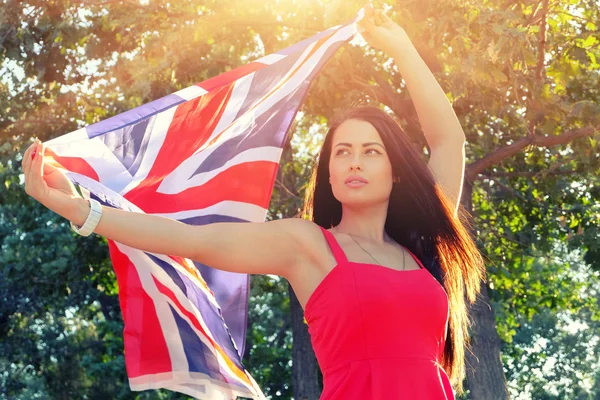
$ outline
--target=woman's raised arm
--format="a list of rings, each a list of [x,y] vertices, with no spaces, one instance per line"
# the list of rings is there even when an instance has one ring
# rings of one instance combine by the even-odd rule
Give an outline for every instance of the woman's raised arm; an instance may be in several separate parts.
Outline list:
[[[428,165],[438,183],[453,204],[456,213],[459,205],[464,177],[465,159],[465,134],[449,100],[434,76],[413,45],[405,31],[395,23],[381,10],[373,10],[368,7],[366,16],[359,24],[360,28],[364,30],[362,34],[370,45],[384,51],[393,58],[397,68],[405,82],[413,102],[426,139],[430,148],[430,157]]]

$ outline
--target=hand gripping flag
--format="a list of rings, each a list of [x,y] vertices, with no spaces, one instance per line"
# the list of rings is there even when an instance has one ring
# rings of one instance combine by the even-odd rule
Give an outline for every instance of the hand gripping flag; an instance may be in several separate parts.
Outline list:
[[[85,195],[95,198],[104,205],[134,212],[165,216],[188,224],[199,225],[222,222],[259,222],[265,219],[279,161],[289,128],[315,76],[339,47],[356,33],[356,23],[362,16],[362,9],[356,19],[347,25],[336,26],[278,52],[268,55],[248,64],[129,111],[47,142],[46,161],[65,170],[70,179],[84,189]],[[124,342],[127,373],[132,390],[163,388],[181,392],[202,399],[234,399],[239,396],[263,400],[264,394],[242,364],[246,331],[249,276],[220,270],[172,255],[155,254],[135,249],[109,240],[110,255],[118,282],[120,303],[124,322]]]

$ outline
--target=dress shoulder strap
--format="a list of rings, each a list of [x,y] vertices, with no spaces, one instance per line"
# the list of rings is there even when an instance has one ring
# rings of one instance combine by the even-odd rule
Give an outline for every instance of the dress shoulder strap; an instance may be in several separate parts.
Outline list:
[[[411,252],[407,247],[403,246],[402,246],[404,250],[408,252],[412,257],[421,269],[426,269],[423,264],[416,255]]]
[[[348,261],[348,260],[344,252],[332,233],[322,227],[320,227],[326,239],[328,244],[332,251],[335,258],[337,264],[340,264]]]

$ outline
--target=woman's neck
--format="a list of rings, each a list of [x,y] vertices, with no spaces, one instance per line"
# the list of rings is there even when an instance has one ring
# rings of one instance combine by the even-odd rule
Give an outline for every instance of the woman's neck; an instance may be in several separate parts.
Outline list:
[[[382,244],[391,240],[385,232],[385,224],[387,216],[388,204],[387,203],[374,206],[355,208],[343,206],[342,217],[340,222],[334,229],[335,232],[350,234],[355,237],[362,238],[366,238],[378,243]]]

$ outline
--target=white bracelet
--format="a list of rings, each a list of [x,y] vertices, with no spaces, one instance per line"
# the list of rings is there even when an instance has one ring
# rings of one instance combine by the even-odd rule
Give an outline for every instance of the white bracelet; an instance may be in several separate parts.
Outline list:
[[[82,236],[89,236],[94,230],[98,224],[100,220],[102,213],[102,207],[100,203],[94,199],[90,199],[88,200],[90,207],[90,212],[83,226],[79,227],[75,225],[71,222],[71,228],[78,234]]]

